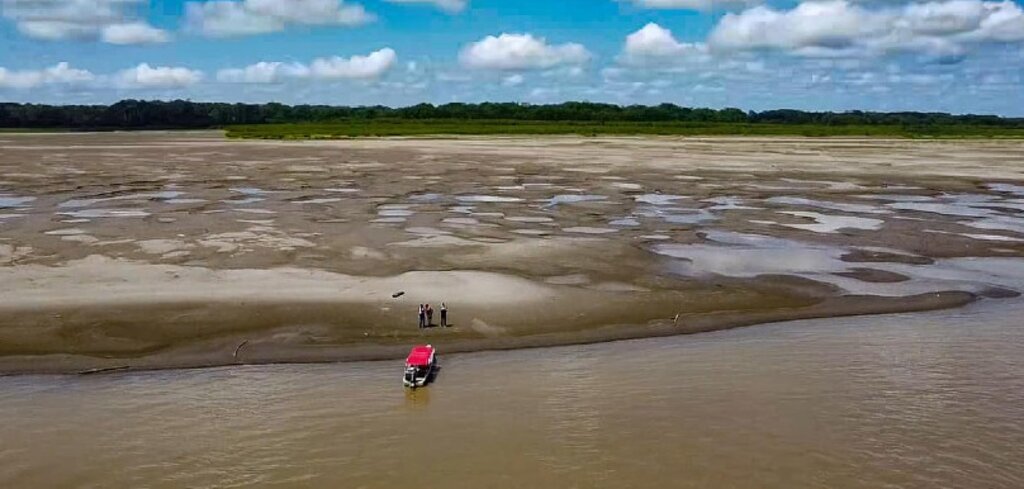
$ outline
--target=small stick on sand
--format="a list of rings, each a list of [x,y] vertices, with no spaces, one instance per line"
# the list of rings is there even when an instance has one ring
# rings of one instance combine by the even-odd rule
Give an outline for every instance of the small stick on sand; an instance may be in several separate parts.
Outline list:
[[[245,340],[239,344],[234,351],[233,355],[233,359],[237,360],[240,351],[249,341],[250,340]]]
[[[674,318],[673,323],[674,326],[678,326],[678,323],[680,315],[681,314],[677,313]]]

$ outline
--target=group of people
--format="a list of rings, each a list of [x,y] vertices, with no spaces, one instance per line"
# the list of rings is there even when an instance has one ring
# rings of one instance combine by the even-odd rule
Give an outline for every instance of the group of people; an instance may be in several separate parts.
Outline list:
[[[424,328],[434,326],[433,320],[434,310],[430,304],[419,304],[418,319],[419,328]],[[442,302],[439,309],[440,315],[440,327],[448,327],[448,312],[446,304]]]

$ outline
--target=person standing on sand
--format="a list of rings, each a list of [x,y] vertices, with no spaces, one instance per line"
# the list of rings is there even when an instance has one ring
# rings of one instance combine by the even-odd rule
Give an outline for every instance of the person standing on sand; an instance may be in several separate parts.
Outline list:
[[[421,329],[425,327],[425,322],[426,314],[424,304],[419,304],[418,314],[419,328]]]
[[[427,323],[428,327],[433,325],[433,309],[428,303],[426,306],[426,311]]]
[[[440,323],[441,327],[448,327],[447,320],[447,308],[446,304],[442,301],[440,308]]]

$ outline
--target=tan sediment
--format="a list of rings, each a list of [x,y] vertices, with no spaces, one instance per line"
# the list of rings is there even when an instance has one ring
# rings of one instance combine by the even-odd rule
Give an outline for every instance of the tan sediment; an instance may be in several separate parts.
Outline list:
[[[244,363],[337,361],[396,358],[410,343],[430,341],[448,352],[547,346],[713,331],[759,323],[797,319],[924,310],[959,306],[974,300],[973,293],[947,292],[899,298],[857,297],[824,297],[825,291],[811,282],[777,277],[760,283],[685,290],[627,291],[548,285],[517,277],[485,272],[412,272],[393,277],[356,277],[328,272],[295,269],[221,270],[127,262],[97,256],[58,267],[24,266],[0,269],[3,298],[0,314],[17,325],[0,328],[0,373],[62,373],[126,366],[143,369],[211,366]],[[438,297],[460,297],[451,313],[452,328],[417,329],[413,314],[417,305]]]
[[[523,138],[377,139],[296,143],[223,140],[218,133],[21,135],[0,141],[0,194],[36,197],[30,206],[0,210],[15,217],[0,218],[0,372],[67,372],[110,367],[165,368],[247,363],[395,358],[412,343],[430,341],[449,351],[553,345],[707,331],[771,321],[953,307],[974,300],[971,291],[891,297],[851,296],[828,282],[828,276],[874,283],[900,284],[886,264],[937,266],[944,257],[1024,257],[1024,233],[996,229],[1011,241],[972,239],[967,234],[980,232],[962,217],[894,210],[860,195],[902,193],[924,198],[961,193],[998,195],[985,184],[1024,181],[1021,141],[935,141],[775,138]],[[789,276],[686,275],[677,269],[684,262],[653,253],[655,243],[710,245],[708,231],[751,234],[847,251],[836,257],[850,267]],[[885,221],[881,229],[841,229],[828,233],[787,227],[792,209],[851,216],[858,212],[767,203],[779,196],[831,202],[852,209],[871,208],[862,216]],[[446,301],[452,308],[453,328],[416,329],[416,304]],[[602,198],[556,205],[555,197],[592,195]],[[712,210],[721,196],[743,204],[732,210]],[[161,192],[181,192],[178,203],[158,197]],[[81,208],[117,217],[81,217]],[[1014,291],[991,289],[984,296],[1009,296]],[[681,221],[666,221],[658,213],[677,214]],[[1006,210],[1020,204],[1000,195]],[[715,219],[686,221],[705,212]]]
[[[56,267],[29,265],[0,268],[0,311],[7,325],[0,329],[0,371],[74,371],[128,363],[136,367],[201,366],[272,359],[279,361],[339,360],[351,357],[350,351],[390,351],[387,346],[422,341],[459,342],[469,348],[526,341],[540,346],[551,333],[579,333],[613,324],[647,324],[680,312],[751,311],[809,306],[821,300],[828,288],[802,283],[785,286],[725,284],[712,288],[697,286],[655,290],[644,289],[556,286],[506,274],[472,271],[416,271],[390,277],[352,276],[330,272],[287,268],[224,270],[140,263],[95,256]],[[451,309],[450,328],[417,329],[415,313],[418,303],[439,303],[445,297]],[[241,355],[222,353],[243,342],[248,342]],[[62,353],[76,356],[55,361]]]

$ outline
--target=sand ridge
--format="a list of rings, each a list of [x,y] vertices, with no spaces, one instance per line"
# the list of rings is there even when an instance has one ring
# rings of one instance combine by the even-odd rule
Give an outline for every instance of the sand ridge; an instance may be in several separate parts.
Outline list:
[[[705,331],[765,321],[957,306],[981,296],[1002,298],[1022,290],[1011,265],[1024,256],[1024,176],[1018,162],[1024,143],[1017,141],[935,141],[775,138],[409,138],[300,142],[226,141],[216,132],[136,134],[3,135],[0,149],[0,371],[66,371],[112,365],[153,368],[275,361],[317,361],[398,356],[409,343],[429,341],[452,350],[533,346]],[[414,325],[417,304],[450,303],[455,327],[420,331]],[[964,263],[986,259],[1002,278]]]

